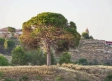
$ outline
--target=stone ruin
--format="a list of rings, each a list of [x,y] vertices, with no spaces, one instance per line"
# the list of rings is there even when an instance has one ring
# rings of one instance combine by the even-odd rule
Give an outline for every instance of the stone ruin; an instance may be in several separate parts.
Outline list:
[[[101,40],[91,39],[81,39],[79,44],[78,48],[74,50],[75,49],[71,49],[70,51],[72,56],[71,57],[73,61],[75,61],[81,58],[83,58],[87,59],[87,61],[91,64],[96,64],[94,63],[101,64],[112,64],[112,45],[111,44],[107,44],[105,40]]]

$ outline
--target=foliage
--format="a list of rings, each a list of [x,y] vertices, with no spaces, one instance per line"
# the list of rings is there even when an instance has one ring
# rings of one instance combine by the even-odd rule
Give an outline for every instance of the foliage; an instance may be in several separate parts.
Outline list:
[[[3,81],[14,81],[16,80],[9,78],[7,78]]]
[[[81,58],[75,63],[83,65],[87,65],[88,64],[87,59],[83,58]]]
[[[14,36],[14,31],[15,33],[16,29],[12,27],[8,27],[8,31],[12,33],[12,36]]]
[[[46,64],[46,54],[44,52],[43,53],[41,49],[36,49],[38,50],[31,50],[27,52],[27,54],[29,59],[29,63],[31,63],[33,65],[42,65]],[[52,65],[56,64],[56,61],[54,56],[52,52],[51,55],[51,63]]]
[[[72,21],[71,20],[69,24],[71,25],[68,27],[72,28],[76,28],[75,29],[77,28],[75,23]]]
[[[42,77],[38,75],[37,77],[36,75],[36,79],[39,79],[37,80],[42,81]]]
[[[23,32],[20,38],[23,45],[28,48],[32,49],[36,49],[40,47],[44,47],[46,49],[47,57],[48,57],[47,60],[47,65],[50,65],[51,64],[50,51],[52,46],[55,50],[56,49],[61,46],[58,45],[58,41],[62,40],[66,40],[65,42],[66,42],[68,46],[65,46],[64,47],[62,42],[62,45],[60,45],[64,48],[65,47],[73,46],[71,47],[76,46],[77,46],[80,39],[80,34],[76,31],[76,27],[75,26],[76,26],[72,21],[71,26],[73,26],[75,27],[69,27],[67,23],[68,23],[67,20],[62,14],[49,12],[44,12],[37,15],[38,16],[33,17],[29,20],[28,21],[23,23],[22,32],[23,30]],[[64,45],[66,44],[64,42]]]
[[[2,79],[4,74],[1,70],[0,73],[0,79]]]
[[[5,53],[4,44],[5,39],[4,38],[0,38],[0,53],[4,53],[3,54]]]
[[[4,38],[0,38],[0,46],[4,44],[5,39]]]
[[[51,51],[51,65],[55,65],[57,63],[53,53]]]
[[[29,62],[33,65],[41,65],[46,64],[46,57],[44,53],[39,49],[35,50],[32,50],[27,52],[27,54],[29,58]]]
[[[112,74],[109,74],[109,76],[108,74],[104,80],[105,81],[112,81]]]
[[[29,81],[28,75],[24,75],[19,79],[22,81]]]
[[[12,64],[19,65],[23,65],[28,64],[28,56],[27,55],[21,46],[18,46],[12,50]]]
[[[8,49],[8,41],[9,40],[5,39],[4,46],[5,49]]]
[[[12,50],[15,46],[15,41],[14,41],[10,39],[8,39],[0,38],[0,52],[4,54],[10,54]]]
[[[59,59],[59,64],[67,63],[71,63],[71,57],[70,53],[66,52],[65,51]]]
[[[94,39],[93,36],[89,36],[89,39]]]
[[[82,33],[82,38],[85,39],[94,39],[93,36],[89,36],[89,34],[85,32]]]
[[[0,66],[8,66],[9,65],[8,61],[4,56],[0,55]]]
[[[12,40],[5,39],[4,43],[4,47],[6,51],[6,52],[11,53],[12,49],[15,47],[15,42]]]
[[[85,32],[84,33],[83,31],[82,36],[84,39],[89,39],[89,34]]]

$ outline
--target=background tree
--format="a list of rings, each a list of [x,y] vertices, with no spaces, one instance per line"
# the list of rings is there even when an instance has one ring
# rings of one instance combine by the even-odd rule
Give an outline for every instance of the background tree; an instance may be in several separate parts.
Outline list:
[[[11,60],[12,64],[19,65],[27,65],[28,63],[28,56],[27,55],[21,46],[18,46],[12,50],[12,62]]]
[[[13,49],[15,46],[15,42],[12,40],[5,39],[4,43],[4,47],[6,51],[6,52],[10,54]]]
[[[51,48],[55,48],[55,49],[59,47],[58,45],[59,41],[65,41],[68,47],[72,45],[72,46],[76,44],[77,44],[80,39],[80,35],[76,30],[76,28],[72,28],[68,27],[67,20],[62,14],[49,12],[44,12],[37,15],[38,16],[33,17],[29,20],[28,21],[23,23],[23,24],[22,30],[23,32],[20,38],[21,40],[21,41],[25,47],[33,48],[44,47],[46,51],[47,57],[47,65],[51,65],[51,56],[50,52]],[[63,47],[65,47],[64,45]]]
[[[4,38],[0,38],[0,53],[4,54],[5,53],[4,44],[5,39]]]
[[[12,27],[8,27],[8,31],[12,34],[13,37],[14,35],[14,31],[15,33],[16,29]]]
[[[82,38],[85,39],[89,39],[89,34],[85,32],[82,33]]]
[[[89,39],[94,39],[93,36],[89,36]]]

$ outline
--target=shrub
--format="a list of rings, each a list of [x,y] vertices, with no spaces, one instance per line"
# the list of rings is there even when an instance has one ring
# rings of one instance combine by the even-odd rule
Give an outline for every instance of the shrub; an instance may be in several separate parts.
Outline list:
[[[28,75],[24,75],[21,77],[21,81],[28,81],[29,80]]]
[[[12,64],[19,65],[27,65],[28,63],[28,56],[27,55],[21,46],[17,46],[16,48],[12,50],[12,62],[11,60]]]
[[[37,80],[42,81],[42,77],[40,76],[36,76]]]
[[[109,76],[108,74],[104,80],[105,81],[112,81],[112,74],[109,74]]]
[[[29,62],[33,65],[42,65],[46,64],[46,54],[42,52],[42,50],[41,49],[37,49],[37,50],[28,51],[27,53],[29,58]],[[56,61],[54,57],[53,53],[51,53],[51,64],[56,64]]]
[[[51,65],[55,65],[57,63],[53,53],[51,51]]]
[[[71,63],[71,56],[68,52],[64,52],[60,58],[59,59],[59,64],[66,63]]]
[[[4,74],[2,74],[4,73],[0,71],[0,79],[2,79]]]
[[[87,65],[88,64],[87,59],[83,58],[81,58],[75,63],[83,65]]]
[[[33,65],[41,65],[46,64],[46,58],[43,52],[39,49],[35,50],[32,50],[27,52],[27,54],[29,58],[29,62]]]
[[[3,81],[14,81],[16,80],[9,78],[7,78]]]
[[[2,55],[0,55],[0,66],[8,66],[9,64],[8,60]]]

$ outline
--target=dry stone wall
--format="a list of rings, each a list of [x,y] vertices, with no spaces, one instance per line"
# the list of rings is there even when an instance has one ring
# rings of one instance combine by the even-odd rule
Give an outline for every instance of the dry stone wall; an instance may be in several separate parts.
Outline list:
[[[87,62],[94,64],[94,62],[97,62],[99,64],[112,64],[112,47],[111,47],[107,45],[106,46],[105,40],[101,40],[87,39],[89,40],[85,39],[87,40],[80,40],[80,42],[78,48],[75,50],[70,50],[72,56],[72,60],[75,61],[81,58],[85,58],[89,61]]]

